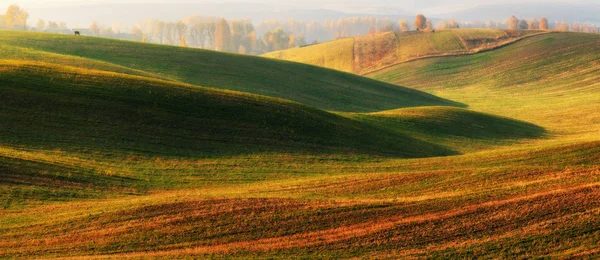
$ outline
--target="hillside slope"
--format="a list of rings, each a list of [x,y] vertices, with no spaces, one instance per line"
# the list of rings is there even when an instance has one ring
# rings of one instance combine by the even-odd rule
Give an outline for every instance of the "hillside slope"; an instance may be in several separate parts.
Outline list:
[[[47,150],[58,149],[93,152],[122,151],[162,155],[197,156],[283,151],[294,152],[311,151],[386,154],[413,157],[452,154],[449,150],[369,126],[290,101],[234,92],[228,92],[122,74],[32,62],[2,61],[0,65],[0,94],[3,98],[0,104],[0,131],[5,145],[14,145]]]
[[[468,104],[470,109],[518,119],[539,125],[561,136],[568,134],[586,134],[586,138],[597,138],[597,132],[600,128],[599,120],[600,100],[600,36],[594,34],[557,33],[531,37],[514,44],[492,51],[466,56],[425,59],[398,65],[367,75],[376,79],[417,89]]]
[[[504,144],[511,144],[518,140],[539,138],[544,135],[545,130],[538,126],[528,123],[507,118],[472,111],[464,109],[448,107],[420,107],[418,108],[408,108],[370,113],[357,113],[349,114],[349,117],[388,129],[396,132],[450,147],[461,152],[473,152]]]
[[[291,101],[243,93],[206,88],[163,79],[170,75],[143,71],[114,63],[20,47],[19,52],[29,52],[27,59],[17,53],[0,63],[0,258],[74,259],[186,259],[190,258],[261,259],[294,258],[317,259],[472,259],[598,258],[600,239],[600,135],[599,36],[579,34],[554,34],[532,37],[511,46],[476,55],[419,60],[370,75],[468,103],[469,110],[444,107],[419,107],[369,113],[330,113]],[[413,158],[431,150],[448,151],[422,142],[419,138],[467,153],[453,156]],[[370,155],[389,152],[404,159]],[[539,124],[549,133],[541,133],[541,128],[509,117]]]
[[[529,35],[544,33],[539,31],[523,31],[488,29],[450,29],[434,31],[389,32],[341,39],[324,43],[263,54],[264,57],[300,62],[344,71],[362,75],[400,63],[426,57],[471,54],[509,44]]]
[[[112,66],[112,71],[148,76],[208,87],[233,90],[282,98],[295,101],[326,110],[354,112],[371,112],[404,107],[438,105],[459,105],[450,101],[441,99],[425,93],[345,73],[302,64],[278,61],[257,57],[230,54],[204,50],[157,45],[88,37],[16,32],[0,32],[0,54],[13,59],[32,59],[39,61],[54,62],[55,58],[77,60],[83,66],[96,69]]]

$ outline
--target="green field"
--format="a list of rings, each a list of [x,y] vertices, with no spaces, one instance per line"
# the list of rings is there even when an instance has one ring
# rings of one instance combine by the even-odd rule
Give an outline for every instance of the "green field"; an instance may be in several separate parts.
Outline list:
[[[354,38],[345,38],[337,41],[332,41],[310,46],[292,48],[290,49],[268,53],[263,55],[265,57],[283,60],[287,60],[324,67],[341,71],[352,73],[354,69],[353,66],[353,61],[354,57],[353,52]],[[305,48],[309,48],[314,55],[306,55]]]
[[[459,258],[517,259],[530,258],[597,258],[600,252],[600,111],[600,36],[589,34],[557,33],[531,36],[501,48],[470,55],[422,59],[395,65],[367,75],[370,79],[328,69],[270,59],[104,39],[0,31],[0,258],[74,258],[78,259],[117,258],[223,258],[227,259],[280,258],[338,259]],[[452,36],[439,32],[438,42],[452,42]],[[480,37],[495,37],[482,32]]]
[[[182,82],[200,86],[239,91],[287,99],[303,103],[320,109],[353,112],[372,112],[387,109],[425,105],[456,105],[449,102],[424,93],[379,82],[349,74],[296,63],[276,61],[256,57],[219,53],[203,50],[156,45],[89,37],[74,38],[70,36],[12,32],[3,32],[0,41],[0,53],[4,59],[30,60],[43,61],[86,68],[105,70]]]
[[[450,30],[426,31],[415,31],[391,33],[391,32],[372,35],[341,39],[319,44],[264,54],[263,56],[266,57],[297,62],[329,68],[361,75],[367,74],[401,63],[417,59],[439,56],[446,56],[471,54],[493,49],[532,35],[546,33],[541,31],[516,31],[492,29],[448,29]]]

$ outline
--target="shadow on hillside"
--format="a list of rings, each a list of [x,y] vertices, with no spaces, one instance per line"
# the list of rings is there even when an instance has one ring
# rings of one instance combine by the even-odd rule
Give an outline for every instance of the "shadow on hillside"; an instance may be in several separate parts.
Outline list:
[[[452,148],[474,146],[485,146],[507,144],[518,140],[543,138],[547,132],[544,128],[528,122],[476,112],[460,108],[446,107],[421,107],[392,110],[367,114],[350,114],[351,118],[410,136],[415,136],[431,140],[442,145],[447,144]]]

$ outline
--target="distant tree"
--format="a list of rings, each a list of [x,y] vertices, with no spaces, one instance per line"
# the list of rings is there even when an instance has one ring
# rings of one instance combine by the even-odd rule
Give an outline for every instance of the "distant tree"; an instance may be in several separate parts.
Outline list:
[[[6,29],[7,28],[13,29],[18,23],[18,18],[20,11],[20,7],[17,5],[12,4],[14,5],[9,5],[4,16]]]
[[[111,27],[112,31],[116,34],[120,34],[124,33],[124,29],[125,25],[123,23],[119,22],[113,22],[111,25]]]
[[[46,26],[46,22],[44,20],[40,19],[39,18],[36,24],[36,30],[40,32],[43,32],[45,30]]]
[[[29,17],[29,13],[24,10],[20,6],[12,4],[7,9],[4,15],[3,16],[4,23],[4,27],[11,29],[15,29],[17,28],[25,30],[27,29],[27,21]]]
[[[451,19],[448,26],[450,27],[448,28],[458,28],[460,27],[458,23],[455,21],[457,20]]]
[[[289,40],[287,46],[289,47],[287,48],[292,48],[296,47],[296,36],[294,34],[290,34],[289,36]]]
[[[518,25],[518,29],[521,30],[526,30],[530,27],[529,26],[526,20],[520,20]]]
[[[170,45],[175,45],[176,41],[176,24],[173,22],[166,22],[164,28],[164,36]]]
[[[101,27],[100,30],[100,35],[101,37],[110,38],[115,38],[115,33],[112,28],[113,27],[104,27],[106,28]]]
[[[542,17],[539,22],[539,29],[542,30],[548,30],[548,28],[549,30],[548,21],[546,17]]]
[[[139,26],[134,26],[132,30],[132,35],[134,40],[137,41],[143,42],[144,40],[144,34],[142,30]]]
[[[415,28],[418,29],[422,30],[426,28],[427,28],[427,20],[425,16],[421,14],[418,14],[414,23]]]
[[[180,46],[185,47],[187,46],[186,42],[185,37],[187,33],[188,27],[183,21],[178,21],[175,27],[175,30],[180,43],[179,44]]]
[[[100,28],[96,22],[92,22],[91,26],[90,24],[89,30],[92,36],[100,36]]]
[[[433,30],[433,26],[431,20],[427,20],[429,21],[426,21],[426,27],[425,29],[429,30]]]
[[[410,29],[407,21],[405,20],[401,20],[399,23],[400,30],[403,31],[409,31]]]
[[[538,30],[540,26],[540,22],[535,18],[534,18],[528,21],[528,29],[531,30]]]
[[[231,22],[231,40],[232,50],[236,50],[237,51],[239,50],[239,46],[242,46],[244,37],[246,34],[246,27],[243,20],[234,20],[232,21]]]
[[[296,36],[296,45],[298,46],[302,46],[306,45],[306,43],[305,38],[303,34],[300,34]]]
[[[216,25],[215,33],[215,49],[218,51],[224,51],[228,52],[231,51],[231,33],[229,25],[227,21],[223,18],[222,17]]]
[[[436,23],[435,28],[441,30],[448,28],[449,28],[449,25],[447,20],[443,20]]]
[[[206,38],[206,34],[205,32],[206,28],[205,24],[201,21],[196,21],[190,28],[190,36],[195,47],[202,48],[204,47],[205,42]]]
[[[206,28],[206,32],[207,38],[211,39],[207,42],[212,45],[211,46],[207,46],[213,49],[215,49],[215,39],[216,27],[216,23],[213,21],[208,21],[205,26]]]
[[[23,9],[21,9],[19,14],[18,15],[18,20],[20,25],[22,26],[23,30],[26,30],[27,28],[27,21],[29,17],[29,13],[27,12]]]
[[[69,30],[67,24],[65,22],[61,21],[60,21],[58,25],[58,29],[60,30],[60,33],[65,33]]]
[[[509,18],[508,18],[507,22],[508,24],[508,28],[511,30],[517,30],[519,27],[519,19],[515,16],[514,15]]]
[[[370,36],[371,35],[375,35],[376,31],[374,27],[371,27],[369,31]]]
[[[258,44],[256,38],[256,32],[253,27],[251,30],[249,33],[248,32],[244,39],[244,44],[245,50],[247,54],[256,54],[258,49]],[[303,38],[299,40],[303,42]]]
[[[142,35],[141,40],[143,42],[152,42],[153,33],[154,27],[154,23],[157,21],[153,19],[147,19],[143,21],[141,21],[136,23],[135,27],[139,28],[141,32]]]
[[[562,21],[559,25],[557,29],[559,30],[557,31],[568,31],[568,24],[564,21]]]
[[[56,32],[57,31],[59,27],[57,22],[53,21],[48,21],[47,29],[53,32]]]
[[[162,21],[157,21],[154,25],[154,31],[153,29],[154,34],[158,39],[160,44],[164,43],[163,42],[164,37],[165,33],[165,23]]]

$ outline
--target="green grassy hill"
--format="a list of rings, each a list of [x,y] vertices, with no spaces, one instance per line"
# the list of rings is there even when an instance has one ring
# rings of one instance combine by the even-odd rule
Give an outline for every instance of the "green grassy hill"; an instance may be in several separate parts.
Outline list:
[[[572,134],[595,135],[600,128],[597,123],[600,97],[597,90],[600,79],[600,53],[599,48],[600,36],[592,34],[560,33],[532,37],[494,51],[465,56],[426,59],[399,65],[368,75],[376,79],[422,90],[447,98],[468,104],[470,109],[518,119],[533,123],[552,131],[558,135]]]
[[[520,139],[532,139],[542,137],[545,131],[543,128],[529,123],[463,109],[447,107],[424,107],[420,108],[408,108],[364,114],[350,114],[349,117],[385,128],[394,131],[438,144],[442,144],[462,152],[471,152],[513,142]]]
[[[395,86],[349,74],[301,64],[277,61],[257,57],[229,54],[196,49],[174,47],[97,38],[15,32],[2,32],[0,40],[0,53],[4,59],[29,59],[54,63],[81,66],[86,68],[99,69],[176,81],[208,87],[240,91],[292,100],[326,110],[354,112],[371,112],[402,107],[437,105],[458,105],[425,93]]]
[[[330,68],[362,75],[400,63],[425,57],[470,54],[499,47],[513,42],[529,35],[544,33],[539,31],[517,31],[490,29],[450,29],[451,30],[401,32],[395,33],[389,32],[351,38],[346,38],[309,46],[296,48],[264,54],[264,57],[293,61]]]
[[[468,109],[441,106],[379,109],[374,98],[351,112],[327,112],[307,105],[275,98],[180,83],[194,76],[183,67],[170,67],[169,53],[179,62],[206,64],[214,70],[214,82],[228,83],[215,64],[225,68],[236,67],[232,62],[281,67],[280,74],[268,77],[270,71],[255,67],[252,73],[274,88],[291,72],[320,77],[304,79],[303,84],[318,86],[361,79],[356,76],[296,64],[249,57],[98,39],[36,34],[5,33],[0,54],[0,132],[0,258],[154,259],[205,258],[407,259],[420,258],[463,259],[598,258],[600,237],[600,40],[598,35],[562,33],[534,36],[505,47],[474,55],[423,59],[401,64],[368,76],[462,102]],[[135,56],[162,58],[146,64]],[[214,62],[194,60],[199,57],[214,57]],[[70,41],[89,43],[76,49]],[[234,77],[230,84],[243,84],[243,79]]]
[[[354,72],[353,62],[354,56],[352,50],[355,42],[354,38],[345,38],[336,41],[332,41],[314,45],[295,48],[282,51],[273,52],[262,55],[264,57],[282,60],[286,60],[291,61],[314,65],[350,73]]]
[[[32,62],[0,61],[0,92],[4,100],[1,105],[0,130],[5,144],[48,150],[57,149],[95,152],[120,150],[166,156],[200,156],[265,152],[341,151],[361,153],[392,154],[399,156],[425,156],[451,154],[448,150],[403,136],[393,134],[319,110],[289,101],[233,92],[228,92],[122,74]]]

